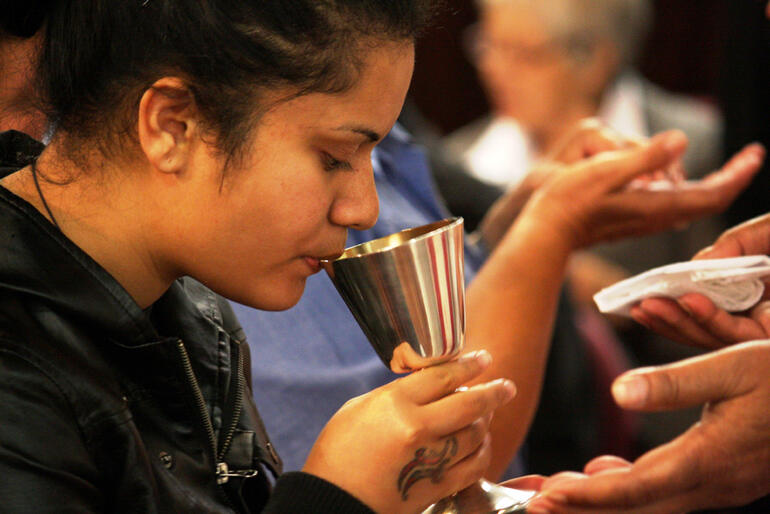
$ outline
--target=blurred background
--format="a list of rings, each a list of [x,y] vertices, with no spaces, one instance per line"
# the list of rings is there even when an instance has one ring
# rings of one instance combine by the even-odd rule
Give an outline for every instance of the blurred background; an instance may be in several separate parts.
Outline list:
[[[692,141],[685,163],[691,176],[703,176],[749,142],[759,141],[770,147],[770,24],[764,13],[767,0],[630,0],[635,7],[613,22],[621,27],[614,43],[631,45],[631,51],[601,68],[602,50],[588,37],[601,13],[593,7],[609,0],[444,0],[448,7],[418,44],[414,79],[401,121],[430,152],[437,184],[453,213],[463,215],[471,229],[501,192],[522,183],[522,176],[511,177],[547,153],[554,139],[570,120],[569,113],[595,115],[629,135],[643,135],[669,128],[683,128]],[[549,473],[567,468],[575,469],[598,451],[615,450],[631,458],[678,435],[698,419],[699,411],[644,415],[629,419],[617,412],[600,412],[611,402],[605,391],[619,367],[659,364],[698,353],[662,339],[622,320],[610,320],[596,331],[595,317],[586,322],[583,312],[592,307],[590,297],[601,284],[660,265],[688,258],[726,228],[770,210],[770,166],[766,164],[753,183],[724,214],[680,231],[595,250],[569,277],[559,318],[571,318],[570,327],[557,326],[542,401],[528,445],[528,464],[530,472]],[[567,11],[567,4],[576,4],[571,20],[544,14],[549,9]],[[770,512],[768,500],[733,512]],[[580,102],[579,89],[588,100],[581,110],[566,106]],[[499,161],[490,163],[489,155],[500,152]],[[517,22],[500,23],[507,16]],[[607,355],[607,340],[614,350]]]
[[[770,141],[770,55],[770,29],[763,13],[765,3],[761,0],[651,0],[653,11],[650,29],[638,59],[638,70],[650,81],[670,91],[694,96],[720,108],[725,122],[725,131],[721,151],[724,156],[730,154],[749,141]],[[475,69],[464,49],[463,32],[479,20],[475,0],[444,0],[448,7],[418,45],[416,66],[410,97],[416,108],[440,135],[446,135],[488,114],[490,109]],[[770,184],[766,166],[752,186],[726,215],[729,223],[733,224],[766,211],[767,204],[760,196]]]

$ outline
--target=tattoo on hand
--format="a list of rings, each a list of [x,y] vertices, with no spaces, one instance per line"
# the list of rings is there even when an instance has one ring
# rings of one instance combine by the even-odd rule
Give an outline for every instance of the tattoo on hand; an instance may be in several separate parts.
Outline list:
[[[434,451],[423,447],[415,451],[415,456],[407,465],[403,467],[399,475],[398,482],[398,489],[401,494],[402,500],[407,500],[409,490],[415,483],[424,478],[430,478],[433,483],[438,483],[443,476],[444,469],[449,461],[456,455],[458,446],[456,437],[452,436],[447,439],[443,449],[439,452]]]

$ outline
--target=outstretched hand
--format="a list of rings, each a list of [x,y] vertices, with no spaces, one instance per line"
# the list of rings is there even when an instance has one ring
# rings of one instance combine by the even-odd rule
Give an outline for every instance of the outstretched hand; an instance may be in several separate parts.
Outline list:
[[[671,410],[705,404],[700,422],[671,442],[647,453],[632,464],[616,457],[601,457],[589,463],[582,473],[564,473],[553,476],[541,484],[541,494],[527,511],[534,513],[615,513],[658,514],[687,512],[699,509],[743,505],[770,493],[770,385],[767,373],[770,368],[770,340],[745,343],[670,365],[630,371],[616,380],[612,390],[617,402],[625,408],[643,411]]]
[[[631,310],[632,317],[639,323],[672,340],[686,344],[708,348],[719,348],[735,343],[770,337],[770,302],[767,289],[764,300],[745,313],[729,313],[717,307],[705,296],[698,294],[684,295],[676,300],[659,298],[645,300]],[[694,259],[738,257],[745,255],[770,254],[770,213],[741,224],[727,231],[719,237],[715,243],[697,254]]]
[[[479,226],[480,233],[489,248],[494,248],[506,232],[534,192],[549,180],[564,170],[570,165],[603,152],[638,146],[639,142],[622,136],[594,118],[587,118],[577,123],[556,145],[554,150],[541,162],[533,166],[519,185],[506,192],[489,210]]]
[[[759,144],[749,145],[731,159],[720,169],[697,181],[668,182],[666,187],[660,187],[658,182],[643,183],[628,187],[638,177],[647,176],[670,166],[680,158],[687,145],[685,135],[678,131],[669,131],[657,135],[648,142],[631,148],[605,152],[573,164],[543,185],[535,194],[522,215],[529,215],[531,220],[551,230],[572,249],[582,248],[597,242],[656,232],[689,221],[724,210],[750,182],[762,163],[764,149]]]

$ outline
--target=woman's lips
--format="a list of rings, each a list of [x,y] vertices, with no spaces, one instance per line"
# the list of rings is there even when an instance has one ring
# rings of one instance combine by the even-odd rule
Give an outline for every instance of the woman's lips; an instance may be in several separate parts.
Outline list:
[[[332,261],[340,257],[343,253],[343,251],[337,251],[319,257],[311,256],[303,256],[304,260],[314,273],[320,271],[323,267],[322,262],[328,261]]]
[[[315,273],[319,272],[322,268],[320,263],[320,259],[312,257],[304,256],[304,260],[310,268],[313,273]]]

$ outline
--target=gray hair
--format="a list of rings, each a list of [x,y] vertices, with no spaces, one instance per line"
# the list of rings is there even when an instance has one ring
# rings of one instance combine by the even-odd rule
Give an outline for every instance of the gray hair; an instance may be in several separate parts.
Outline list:
[[[486,6],[500,4],[529,7],[543,20],[552,36],[567,41],[589,42],[601,38],[608,40],[618,49],[621,68],[634,63],[645,39],[651,23],[652,9],[650,0],[476,0],[481,9]]]

